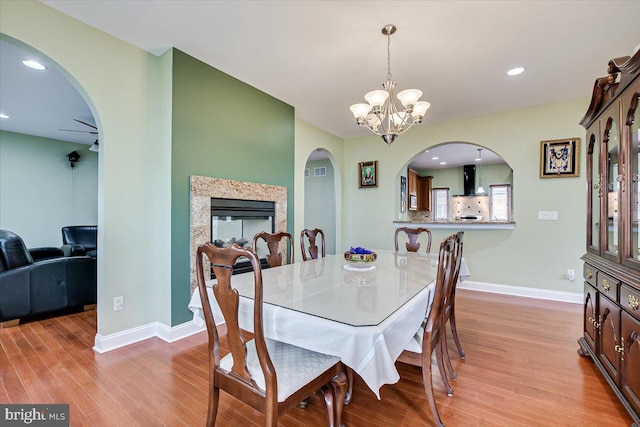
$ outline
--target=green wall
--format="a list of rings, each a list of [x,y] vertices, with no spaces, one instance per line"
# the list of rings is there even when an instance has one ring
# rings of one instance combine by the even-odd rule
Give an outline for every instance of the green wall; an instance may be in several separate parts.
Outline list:
[[[453,167],[455,168],[433,169],[426,169],[418,171],[420,176],[433,176],[432,186],[435,188],[448,187],[450,190],[450,195],[460,195],[464,193],[463,172],[463,167]],[[478,184],[481,172],[483,185],[486,191],[488,191],[488,186],[492,184],[512,184],[512,169],[505,163],[494,165],[483,165],[481,171],[476,167],[476,189]]]
[[[294,137],[294,108],[174,48],[173,52],[172,107],[171,185],[171,231],[172,327],[192,319],[192,314],[187,307],[190,296],[189,229],[189,176],[197,175],[269,184],[288,188],[288,231],[293,233]]]
[[[98,154],[88,150],[89,146],[58,140],[44,138],[4,131],[0,131],[0,229],[5,229],[18,234],[29,248],[38,247],[60,247],[62,243],[61,228],[68,225],[90,225],[97,224],[98,200]],[[67,154],[76,150],[81,156],[80,161],[71,169]]]

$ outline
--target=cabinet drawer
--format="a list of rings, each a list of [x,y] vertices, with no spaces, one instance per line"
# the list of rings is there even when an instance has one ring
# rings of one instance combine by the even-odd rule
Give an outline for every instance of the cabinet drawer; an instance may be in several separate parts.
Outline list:
[[[583,269],[583,274],[585,281],[589,283],[593,286],[596,287],[596,269],[590,265],[585,263]]]
[[[619,302],[622,307],[633,316],[640,320],[640,291],[637,290],[626,285],[622,285],[620,292],[620,298]]]
[[[597,286],[598,290],[609,297],[612,301],[618,301],[618,292],[620,281],[616,279],[601,272],[599,272],[597,276]]]

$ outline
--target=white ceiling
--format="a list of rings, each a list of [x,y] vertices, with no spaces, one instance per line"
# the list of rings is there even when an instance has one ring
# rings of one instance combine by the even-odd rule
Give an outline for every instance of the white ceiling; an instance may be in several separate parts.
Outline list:
[[[424,92],[423,98],[432,104],[423,125],[589,96],[595,77],[605,75],[607,60],[631,54],[640,41],[640,1],[271,1],[75,1],[43,0],[44,4],[150,52],[158,54],[173,46],[295,107],[296,115],[303,120],[345,139],[368,135],[368,130],[357,127],[348,107],[361,101],[365,92],[379,88],[386,75],[386,38],[379,31],[386,24],[393,23],[399,28],[391,40],[391,66],[398,89],[417,88]],[[80,110],[65,113],[66,121],[51,128],[83,129],[73,118],[91,122]],[[506,77],[506,71],[515,66],[528,67],[525,73],[516,77]],[[2,86],[0,109],[12,101]],[[65,111],[60,97],[53,97],[55,109]]]
[[[10,119],[0,119],[0,130],[25,134],[91,145],[97,138],[97,134],[90,133],[96,130],[72,120],[76,119],[95,124],[92,114],[86,102],[68,80],[51,67],[49,59],[45,56],[30,52],[0,39],[0,112],[9,115]],[[36,60],[46,66],[46,70],[40,71],[29,68],[22,64],[25,59]],[[73,131],[63,131],[59,129],[67,129]]]

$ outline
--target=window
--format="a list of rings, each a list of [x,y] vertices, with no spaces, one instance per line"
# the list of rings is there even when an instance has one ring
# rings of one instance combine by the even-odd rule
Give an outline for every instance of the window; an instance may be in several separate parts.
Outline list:
[[[315,167],[314,170],[314,177],[317,177],[326,176],[326,167],[322,166],[323,167]]]
[[[449,188],[434,188],[432,192],[434,204],[434,216],[433,220],[449,220]]]
[[[501,184],[499,185],[490,185],[490,216],[492,221],[510,221],[511,219],[510,193],[511,185],[509,184]]]
[[[310,177],[310,169],[308,168],[306,168],[304,172],[304,177],[306,178]]]

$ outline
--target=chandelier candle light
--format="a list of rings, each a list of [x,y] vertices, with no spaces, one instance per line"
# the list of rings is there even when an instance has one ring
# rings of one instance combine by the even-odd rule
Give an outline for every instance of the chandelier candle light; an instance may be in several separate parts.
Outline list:
[[[396,95],[403,108],[399,109],[396,105],[394,97],[394,91],[396,84],[392,79],[390,59],[390,36],[396,32],[396,26],[391,24],[382,27],[382,34],[387,36],[387,74],[386,81],[382,84],[383,90],[375,90],[367,93],[364,98],[368,103],[353,104],[350,108],[359,126],[366,126],[370,131],[379,136],[389,145],[399,136],[415,125],[420,125],[427,110],[430,106],[429,102],[419,100],[423,92],[417,89],[408,89],[400,92]]]

